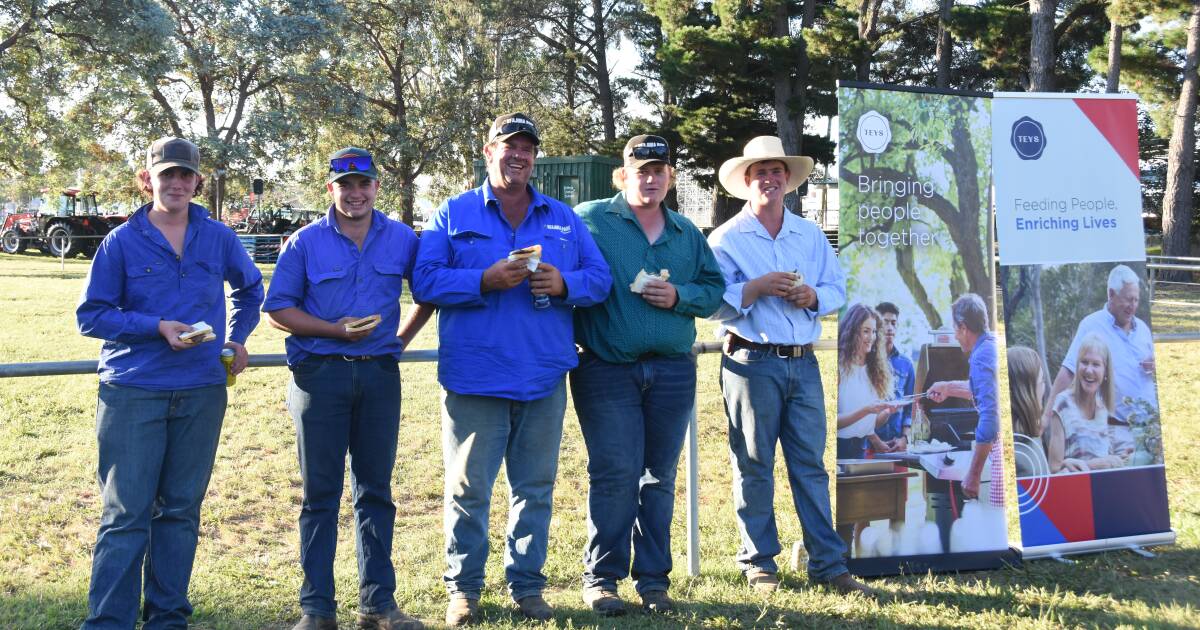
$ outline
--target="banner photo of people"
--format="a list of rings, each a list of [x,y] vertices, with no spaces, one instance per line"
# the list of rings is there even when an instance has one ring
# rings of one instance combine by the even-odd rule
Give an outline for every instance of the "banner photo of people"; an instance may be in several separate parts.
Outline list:
[[[1175,539],[1170,529],[1141,215],[1136,97],[1127,95],[1015,94],[995,94],[993,111],[996,217],[999,245],[1019,517],[1024,558],[1147,544],[1167,544]]]
[[[839,84],[840,261],[847,278],[847,303],[838,320],[836,528],[848,545],[850,571],[860,575],[995,568],[1017,560],[1007,540],[1000,431],[990,200],[992,141],[990,102],[986,94],[929,92],[843,82]]]

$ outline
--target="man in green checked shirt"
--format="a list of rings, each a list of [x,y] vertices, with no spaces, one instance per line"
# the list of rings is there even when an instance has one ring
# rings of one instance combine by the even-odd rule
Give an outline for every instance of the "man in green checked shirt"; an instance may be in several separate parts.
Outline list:
[[[668,592],[671,565],[670,534],[677,463],[695,399],[696,368],[691,349],[696,337],[694,318],[710,316],[718,307],[725,287],[720,269],[701,232],[690,221],[662,204],[675,179],[667,142],[661,137],[644,135],[631,138],[624,148],[624,165],[614,171],[613,183],[621,192],[611,199],[588,202],[576,208],[612,270],[613,288],[603,303],[576,311],[575,334],[580,350],[579,366],[571,372],[570,385],[589,458],[588,539],[584,555],[583,600],[595,611],[608,617],[625,613],[616,583],[630,574],[632,546],[632,575],[644,609],[664,613],[673,607]]]

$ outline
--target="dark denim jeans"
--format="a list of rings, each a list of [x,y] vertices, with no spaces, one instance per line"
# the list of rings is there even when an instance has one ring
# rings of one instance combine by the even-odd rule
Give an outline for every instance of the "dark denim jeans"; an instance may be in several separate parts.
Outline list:
[[[303,500],[299,522],[301,563],[305,577],[300,590],[300,602],[303,613],[327,618],[336,616],[333,566],[337,541],[338,514],[348,451],[355,527],[359,582],[359,613],[379,613],[395,608],[395,576],[391,556],[395,511],[390,486],[396,455],[401,399],[401,384],[397,362],[389,357],[358,361],[310,357],[293,366],[287,402],[297,430],[297,443],[303,489]]]
[[[674,490],[677,464],[695,401],[696,369],[692,355],[648,359],[626,364],[608,363],[589,353],[582,356],[578,367],[571,372],[571,391],[588,453],[588,539],[584,555],[583,586],[616,589],[617,582],[630,574],[632,545],[632,574],[638,593],[669,590],[671,569],[670,530],[675,499]]]
[[[733,474],[734,503],[742,545],[735,559],[743,572],[755,568],[778,571],[774,558],[781,551],[774,513],[774,460],[777,442],[781,445],[795,506],[803,531],[803,542],[809,556],[808,571],[811,580],[827,581],[846,571],[844,560],[845,545],[833,528],[827,473],[822,462],[827,434],[823,390],[817,361],[812,354],[799,358],[782,358],[769,351],[738,349],[722,357],[721,384],[729,425],[729,441]]]
[[[132,629],[136,623],[144,571],[144,629],[185,628],[192,609],[187,594],[197,544],[201,503],[209,483],[226,406],[225,385],[173,391],[156,391],[101,383],[99,387],[97,408],[98,472],[103,510],[93,555],[88,616],[82,627],[86,630],[106,628]]]
[[[447,568],[443,577],[448,593],[478,600],[483,587],[488,548],[489,512],[493,486],[503,461],[509,485],[509,509],[504,564],[510,594],[515,601],[542,592],[547,578],[541,571],[546,560],[553,491],[557,468],[566,400],[565,378],[548,397],[526,402],[488,396],[466,395],[444,391],[442,418],[443,454],[445,466],[444,523]]]

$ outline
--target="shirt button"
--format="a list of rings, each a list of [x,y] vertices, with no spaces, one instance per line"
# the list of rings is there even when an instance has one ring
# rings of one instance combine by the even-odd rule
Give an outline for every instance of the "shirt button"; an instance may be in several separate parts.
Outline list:
[[[150,273],[152,270],[150,267],[146,267],[145,270],[146,273]]]

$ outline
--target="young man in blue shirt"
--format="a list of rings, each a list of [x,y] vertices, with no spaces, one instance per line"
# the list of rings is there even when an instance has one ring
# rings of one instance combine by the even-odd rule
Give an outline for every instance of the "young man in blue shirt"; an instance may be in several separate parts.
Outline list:
[[[882,335],[885,343],[888,359],[893,371],[894,395],[895,399],[902,399],[913,395],[915,372],[912,362],[894,345],[898,326],[899,309],[894,303],[885,301],[878,304],[876,309],[883,321]],[[903,406],[890,416],[884,424],[876,429],[875,433],[868,438],[874,452],[880,453],[906,451],[912,420],[912,404]]]
[[[504,562],[510,594],[526,618],[548,621],[554,613],[542,597],[552,498],[566,401],[565,374],[577,364],[572,322],[573,307],[595,305],[606,298],[611,282],[608,267],[582,221],[567,205],[543,195],[530,184],[539,138],[535,123],[522,113],[500,115],[492,124],[484,150],[488,176],[482,186],[450,198],[438,210],[423,234],[414,277],[415,298],[439,307],[439,381],[444,389],[442,421],[445,479],[446,586],[450,596],[445,622],[452,627],[476,621],[488,549],[487,532],[491,492],[502,461],[505,465],[511,494]],[[531,273],[527,259],[508,260],[511,251],[540,246],[540,262]]]
[[[294,233],[282,250],[263,308],[273,326],[291,334],[285,341],[292,376],[288,391],[288,407],[296,426],[304,496],[300,515],[301,561],[305,578],[299,594],[303,616],[294,630],[337,630],[333,567],[339,510],[346,456],[349,452],[360,576],[358,627],[383,630],[424,627],[419,621],[401,613],[394,598],[395,578],[391,555],[395,509],[391,493],[391,477],[395,462],[400,417],[401,389],[398,358],[432,313],[432,308],[418,304],[401,325],[399,304],[405,279],[411,276],[419,241],[410,227],[392,220],[373,207],[380,187],[378,169],[368,151],[351,147],[333,153],[326,185],[333,201],[326,216]],[[378,314],[378,325],[358,328],[348,324]]]
[[[207,210],[189,201],[202,191],[199,148],[187,140],[165,136],[152,144],[137,183],[153,199],[105,237],[97,249],[76,313],[80,333],[104,340],[100,357],[97,415],[98,467],[103,513],[94,549],[88,613],[83,629],[134,628],[145,571],[144,629],[184,627],[192,611],[187,592],[196,548],[201,504],[210,479],[226,407],[226,370],[220,359],[222,343],[184,341],[179,335],[193,330],[193,324],[206,321],[215,337],[236,354],[230,370],[236,375],[247,366],[246,340],[257,324],[263,296],[262,277],[230,228],[209,218]],[[233,287],[230,325],[227,333],[224,283]]]
[[[736,559],[751,588],[768,594],[778,588],[776,556],[781,551],[774,516],[774,457],[777,443],[781,445],[808,558],[809,581],[826,584],[843,593],[871,591],[849,575],[843,557],[846,546],[833,528],[827,475],[823,462],[827,426],[821,377],[812,344],[820,337],[819,317],[837,311],[845,302],[845,280],[833,250],[816,224],[786,210],[783,196],[799,187],[813,168],[812,158],[786,155],[779,137],[760,136],[747,143],[743,156],[726,161],[719,170],[720,183],[732,196],[748,200],[745,209],[710,234],[709,240],[726,282],[723,305],[713,317],[721,322],[726,338],[721,370],[721,386],[729,423],[729,441],[733,470],[734,504],[742,543]]]

